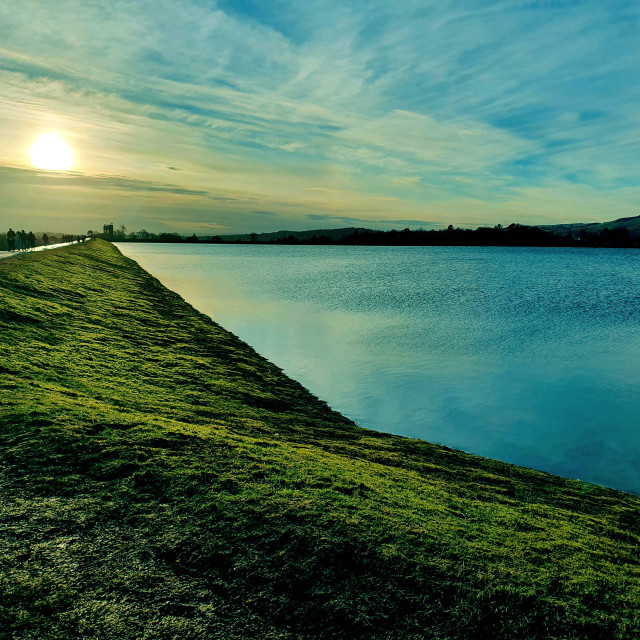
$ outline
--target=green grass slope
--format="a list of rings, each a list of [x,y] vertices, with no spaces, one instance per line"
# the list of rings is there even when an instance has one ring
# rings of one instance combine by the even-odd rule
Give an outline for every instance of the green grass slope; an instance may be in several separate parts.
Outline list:
[[[640,498],[464,454],[424,442],[363,430],[330,409],[246,345],[194,309],[106,242],[99,241],[0,260],[0,637],[16,639],[232,639],[357,638],[418,639],[640,638]]]

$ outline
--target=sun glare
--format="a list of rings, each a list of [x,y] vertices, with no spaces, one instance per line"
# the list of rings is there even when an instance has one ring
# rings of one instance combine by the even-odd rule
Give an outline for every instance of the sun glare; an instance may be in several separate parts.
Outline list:
[[[41,169],[52,170],[67,170],[71,168],[73,164],[73,152],[70,146],[59,136],[52,134],[43,134],[33,144],[30,149],[29,153],[31,161],[34,167]]]

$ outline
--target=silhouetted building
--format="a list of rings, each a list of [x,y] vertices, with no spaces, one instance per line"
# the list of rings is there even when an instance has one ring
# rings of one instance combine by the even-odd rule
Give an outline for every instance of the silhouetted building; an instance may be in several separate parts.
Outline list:
[[[107,224],[103,225],[103,233],[104,235],[113,236],[114,232],[114,228],[113,224],[105,225]]]

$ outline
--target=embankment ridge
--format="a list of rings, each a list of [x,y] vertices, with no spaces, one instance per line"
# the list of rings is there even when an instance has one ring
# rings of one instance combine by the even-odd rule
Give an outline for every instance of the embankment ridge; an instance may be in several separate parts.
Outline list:
[[[316,398],[241,341],[198,312],[105,241],[0,260],[0,636],[14,639],[133,638],[155,639],[336,638],[422,639],[639,638],[640,632],[640,497],[468,455],[428,443],[361,429]]]

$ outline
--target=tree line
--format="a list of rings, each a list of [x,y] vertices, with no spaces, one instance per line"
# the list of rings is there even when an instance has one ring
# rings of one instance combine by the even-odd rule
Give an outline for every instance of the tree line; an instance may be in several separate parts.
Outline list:
[[[630,233],[628,229],[623,227],[607,228],[592,232],[583,229],[578,232],[561,234],[537,227],[513,223],[506,227],[499,225],[474,229],[455,228],[451,225],[445,229],[431,230],[411,230],[407,228],[399,231],[356,230],[336,239],[320,234],[304,238],[291,234],[279,237],[264,239],[255,233],[242,237],[227,238],[219,235],[206,237],[193,235],[185,236],[175,233],[155,233],[144,230],[128,234],[120,233],[117,239],[122,241],[226,244],[273,244],[296,245],[358,245],[381,246],[508,246],[636,248],[640,247],[640,235]]]

